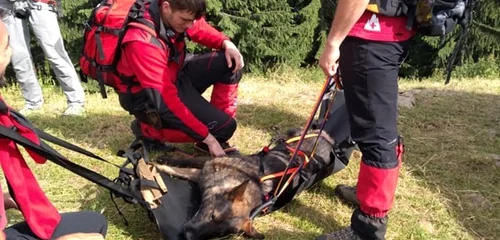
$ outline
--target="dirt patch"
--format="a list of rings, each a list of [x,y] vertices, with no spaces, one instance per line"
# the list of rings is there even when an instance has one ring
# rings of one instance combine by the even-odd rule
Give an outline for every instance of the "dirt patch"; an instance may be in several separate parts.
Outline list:
[[[414,107],[416,105],[415,100],[415,95],[413,90],[411,90],[409,91],[399,92],[398,97],[398,106],[401,107],[410,109]]]

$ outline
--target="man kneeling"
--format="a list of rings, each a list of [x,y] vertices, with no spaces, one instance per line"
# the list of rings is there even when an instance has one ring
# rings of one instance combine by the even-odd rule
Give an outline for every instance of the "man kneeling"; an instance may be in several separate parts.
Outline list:
[[[138,17],[138,22],[152,22],[158,37],[154,37],[143,28],[131,26],[126,32],[121,46],[122,52],[116,68],[122,79],[118,85],[118,92],[121,106],[137,118],[132,123],[132,130],[136,136],[151,146],[145,146],[150,149],[168,142],[175,143],[195,142],[196,147],[215,156],[221,156],[236,150],[227,143],[236,129],[235,113],[238,84],[241,78],[241,69],[244,65],[242,56],[236,46],[223,34],[208,24],[203,17],[206,10],[206,0],[154,0],[145,2],[145,10],[143,16]],[[210,48],[222,50],[193,56],[186,56],[186,38]],[[213,91],[209,103],[201,94],[212,85]]]

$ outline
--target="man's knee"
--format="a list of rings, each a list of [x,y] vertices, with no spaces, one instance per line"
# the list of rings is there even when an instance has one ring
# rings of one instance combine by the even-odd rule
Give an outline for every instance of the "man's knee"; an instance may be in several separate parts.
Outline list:
[[[212,131],[210,131],[218,141],[223,142],[228,141],[233,135],[237,128],[237,123],[235,119],[234,118],[230,118],[224,125],[217,129]]]
[[[234,73],[230,72],[232,73],[228,79],[227,77],[227,81],[221,81],[221,83],[233,85],[234,84],[239,84],[240,81],[242,77],[243,73],[241,69]],[[235,64],[233,60],[233,64],[231,69],[234,69]]]
[[[362,158],[365,163],[370,166],[383,169],[390,169],[396,167],[398,163],[396,153],[396,149],[398,145],[399,141],[398,133],[396,125],[387,123],[381,124],[370,123],[371,127],[364,127],[364,128],[354,125],[351,130],[352,138],[358,145],[363,157]]]
[[[227,60],[225,56],[225,50],[220,50],[222,51],[214,52],[212,58],[212,63],[209,64],[209,67],[218,67],[222,69],[227,72],[223,76],[228,76],[221,79],[220,78],[220,83],[227,84],[238,84],[240,81],[242,77],[243,73],[242,69],[239,70],[234,73],[233,74],[234,69],[236,66],[235,60],[233,58],[232,63],[230,68],[228,68],[227,64]]]
[[[397,167],[398,163],[396,151],[397,145],[397,137],[395,140],[390,142],[380,141],[374,144],[368,144],[361,142],[357,142],[361,152],[362,152],[362,161],[369,166],[381,169],[391,169]]]

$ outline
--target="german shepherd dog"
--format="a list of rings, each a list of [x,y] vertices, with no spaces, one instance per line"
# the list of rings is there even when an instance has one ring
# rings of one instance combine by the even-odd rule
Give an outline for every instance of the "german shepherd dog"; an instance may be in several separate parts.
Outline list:
[[[295,149],[297,142],[287,144],[285,138],[280,138],[274,146],[267,151],[247,156],[201,157],[186,159],[160,157],[156,166],[159,170],[176,177],[186,179],[198,183],[201,191],[201,205],[194,217],[184,225],[184,235],[189,240],[197,240],[223,237],[233,234],[242,234],[246,237],[257,239],[264,239],[263,235],[256,230],[252,225],[250,217],[253,210],[263,204],[263,198],[276,189],[281,178],[272,178],[261,182],[261,177],[284,171],[289,162],[291,155],[289,148]],[[319,131],[315,130],[309,133],[317,133],[312,137],[305,138],[299,150],[312,158],[304,170],[311,171],[317,171],[330,163],[330,155],[335,141],[323,130],[318,136]],[[297,155],[291,167],[295,167],[305,160],[303,156]],[[300,130],[289,130],[287,134],[288,138],[300,136]],[[315,144],[316,146],[313,156],[311,156]]]

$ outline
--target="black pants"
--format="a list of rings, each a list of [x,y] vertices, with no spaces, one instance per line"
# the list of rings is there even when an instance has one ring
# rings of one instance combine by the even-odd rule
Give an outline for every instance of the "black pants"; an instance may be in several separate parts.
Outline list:
[[[212,100],[216,95],[225,94],[227,89],[218,89],[218,83],[228,86],[237,86],[242,76],[241,70],[234,74],[232,72],[235,65],[233,61],[233,68],[228,68],[226,59],[223,51],[213,52],[193,56],[187,60],[179,75],[177,85],[179,97],[191,112],[202,122],[208,127],[211,134],[221,142],[229,140],[232,136],[236,129],[236,120],[222,109],[224,109],[216,103],[207,101],[202,95],[210,86],[214,86],[212,94]],[[237,89],[227,90],[229,92]]]
[[[400,66],[406,56],[409,41],[401,42],[377,42],[352,37],[348,37],[341,46],[339,66],[345,91],[345,97],[351,130],[352,139],[357,143],[363,155],[357,187],[357,196],[360,202],[360,208],[354,212],[351,222],[351,227],[365,239],[383,239],[386,231],[387,213],[392,206],[399,170],[399,163],[396,150],[398,144],[397,115],[398,83],[398,75]]]
[[[209,131],[215,138],[221,142],[229,140],[232,136],[236,129],[237,125],[234,115],[236,110],[236,97],[238,84],[242,76],[242,70],[232,73],[235,63],[232,68],[228,68],[224,51],[219,51],[196,55],[192,55],[187,58],[182,68],[179,72],[176,84],[179,98],[196,118],[208,127]],[[145,105],[150,105],[149,109],[153,108],[147,90],[138,93],[133,95],[125,94],[120,94],[120,102],[122,106],[137,118],[142,123],[141,127],[144,137],[169,142],[192,142],[194,133],[193,131],[182,123],[168,111],[162,111],[167,108],[164,103],[158,102],[160,125],[152,123],[145,113]],[[211,100],[207,101],[202,95],[210,86],[213,86]],[[195,139],[194,140],[200,141],[203,139]]]
[[[55,239],[62,236],[73,233],[99,233],[105,237],[107,232],[107,222],[106,218],[102,215],[96,212],[82,211],[83,212],[63,213],[61,215],[61,220],[53,235],[51,239]],[[4,231],[8,240],[32,240],[38,239],[29,228],[28,224],[24,221],[25,222],[18,223],[7,228]]]

